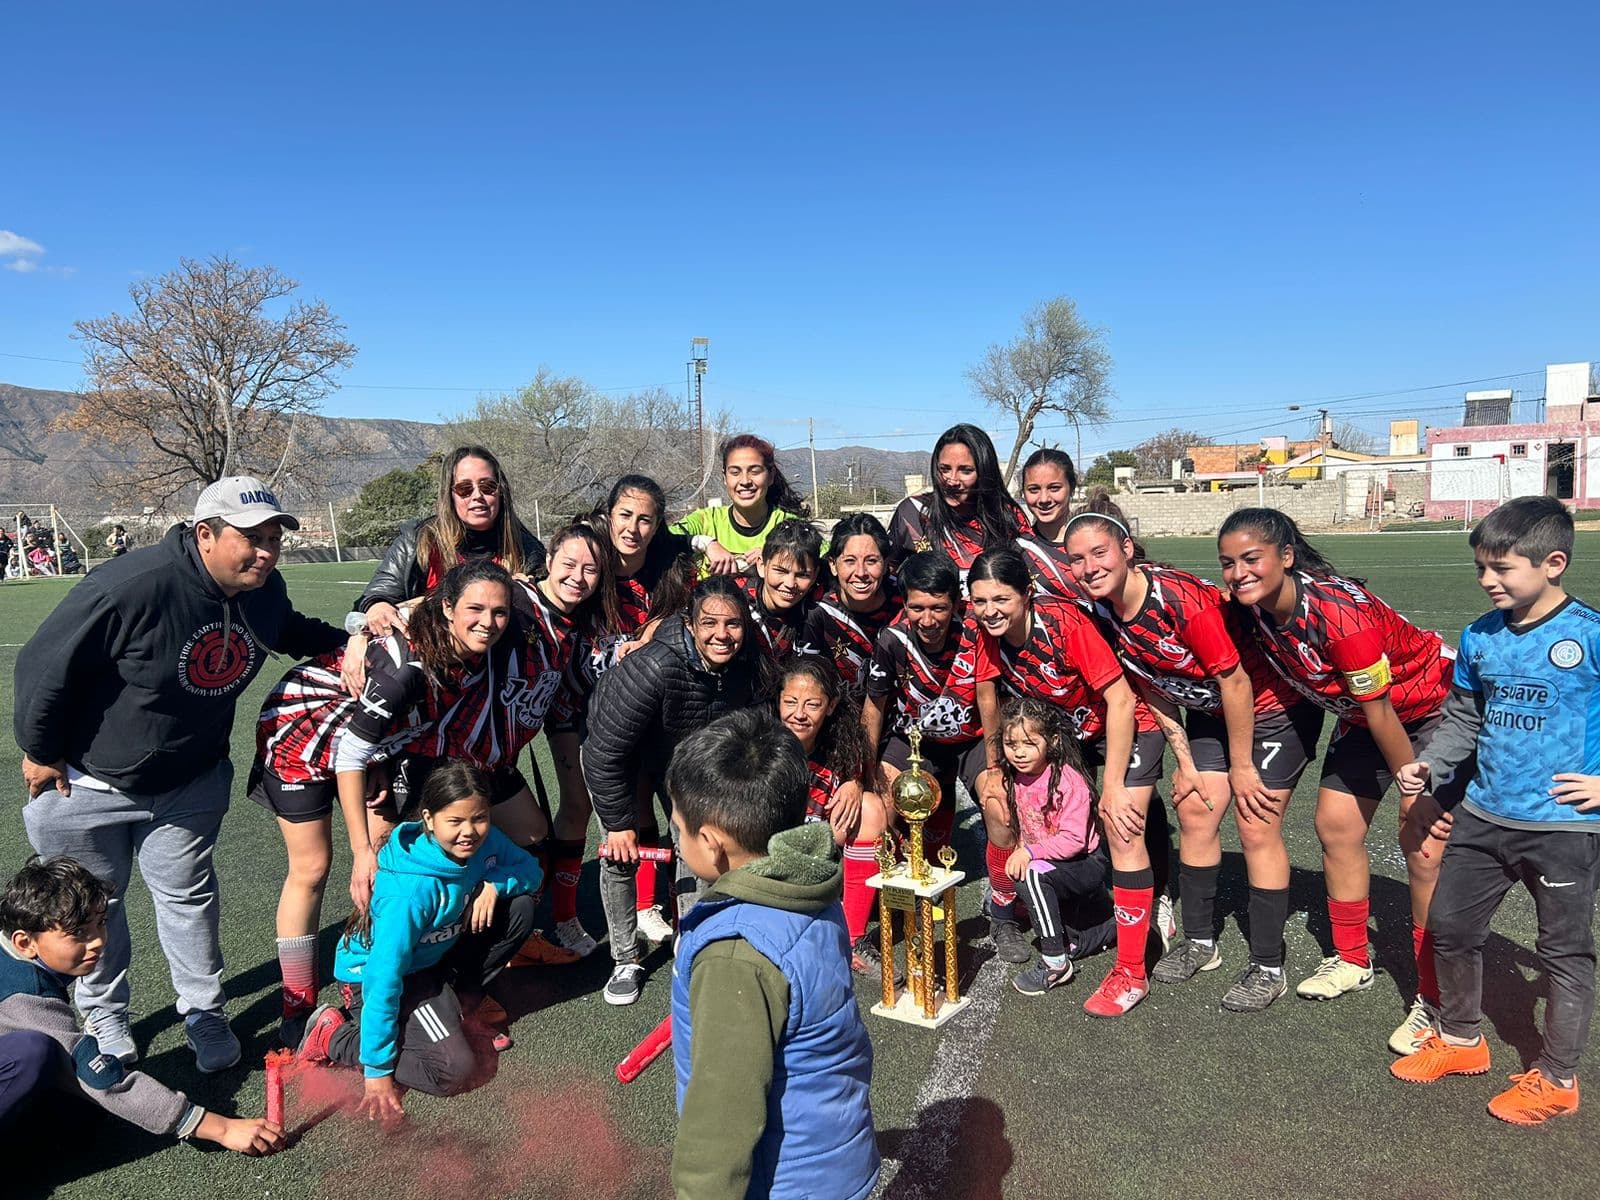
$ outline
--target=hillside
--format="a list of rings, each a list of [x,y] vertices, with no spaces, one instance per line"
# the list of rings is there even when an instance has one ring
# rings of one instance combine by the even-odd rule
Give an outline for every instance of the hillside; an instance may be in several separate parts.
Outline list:
[[[57,504],[71,520],[95,524],[114,507],[95,479],[118,465],[128,452],[79,433],[53,430],[52,422],[77,408],[75,394],[0,384],[0,506]],[[402,420],[313,417],[313,436],[320,434],[342,449],[331,485],[303,499],[344,500],[354,496],[365,482],[397,467],[410,468],[423,460],[446,441],[443,425]],[[853,477],[862,488],[874,484],[895,496],[902,494],[904,475],[927,471],[927,450],[889,451],[864,446],[817,450],[817,471],[822,483],[845,483]],[[811,486],[810,456],[804,449],[780,453],[780,465],[797,489],[809,493]]]

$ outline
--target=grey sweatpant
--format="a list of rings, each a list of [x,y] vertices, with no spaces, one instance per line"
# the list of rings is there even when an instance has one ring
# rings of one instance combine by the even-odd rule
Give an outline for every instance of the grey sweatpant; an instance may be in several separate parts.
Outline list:
[[[608,857],[600,860],[600,894],[608,925],[610,950],[616,964],[637,963],[641,957],[638,941],[635,882],[636,864],[615,863]],[[688,913],[706,887],[682,862],[676,826],[669,821],[674,850],[673,891],[676,901],[677,915],[680,919]]]
[[[123,901],[135,856],[154,905],[158,936],[169,966],[180,1014],[221,1009],[225,999],[221,980],[223,965],[219,936],[220,898],[213,860],[215,844],[230,795],[233,766],[225,760],[186,785],[163,794],[143,795],[103,790],[77,782],[67,798],[51,788],[26,804],[22,812],[29,839],[38,854],[70,856],[112,887],[105,948],[95,969],[76,984],[76,1004],[85,1015],[100,1008],[126,1014],[130,998],[128,975],[131,947]]]

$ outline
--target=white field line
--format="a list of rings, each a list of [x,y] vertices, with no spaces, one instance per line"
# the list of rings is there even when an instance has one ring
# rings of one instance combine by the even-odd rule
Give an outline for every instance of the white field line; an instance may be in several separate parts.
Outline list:
[[[998,959],[992,959],[980,972],[967,993],[970,1003],[935,1035],[941,1037],[932,1069],[917,1094],[911,1119],[918,1124],[900,1142],[904,1159],[885,1159],[874,1198],[882,1198],[902,1173],[909,1183],[893,1189],[897,1200],[937,1200],[945,1194],[942,1185],[961,1130],[961,1106],[957,1103],[972,1096],[974,1083],[984,1062],[984,1052],[993,1035],[1009,974]],[[922,1114],[935,1104],[946,1104],[939,1126],[926,1128],[921,1125]],[[972,807],[959,822],[964,829],[981,821],[981,815]]]

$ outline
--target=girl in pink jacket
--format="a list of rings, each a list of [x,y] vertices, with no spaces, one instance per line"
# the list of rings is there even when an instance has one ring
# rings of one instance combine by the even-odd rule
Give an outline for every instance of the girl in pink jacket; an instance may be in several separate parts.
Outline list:
[[[1004,754],[1001,770],[1007,802],[1018,841],[1006,864],[1006,872],[1028,896],[1042,959],[1014,977],[1013,986],[1024,995],[1040,995],[1073,977],[1072,960],[1107,945],[1115,938],[1115,920],[1111,910],[1107,860],[1096,818],[1096,798],[1063,709],[1032,698],[1018,698],[1005,705],[999,722]]]

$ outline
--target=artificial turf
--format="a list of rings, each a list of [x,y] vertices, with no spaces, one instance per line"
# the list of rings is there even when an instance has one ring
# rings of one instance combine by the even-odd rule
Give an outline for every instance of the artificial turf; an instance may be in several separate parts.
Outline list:
[[[1096,1022],[1079,1005],[1110,964],[1106,955],[1083,964],[1078,980],[1039,999],[1020,996],[980,944],[979,883],[960,889],[969,1009],[935,1034],[867,1017],[876,1048],[873,1105],[886,1162],[882,1194],[900,1200],[1005,1196],[1454,1197],[1489,1195],[1591,1196],[1600,1166],[1600,1099],[1571,1118],[1531,1132],[1500,1124],[1484,1113],[1485,1100],[1534,1056],[1542,987],[1533,953],[1532,903],[1517,889],[1496,919],[1484,966],[1492,1075],[1419,1088],[1391,1080],[1385,1042],[1414,989],[1403,863],[1395,845],[1392,797],[1372,833],[1374,939],[1382,971],[1373,989],[1322,1005],[1287,997],[1257,1017],[1223,1013],[1216,1002],[1245,957],[1243,865],[1227,825],[1220,908],[1225,968],[1179,988],[1159,988],[1125,1020]],[[338,1105],[357,1084],[343,1074],[313,1081],[291,1094],[291,1123],[304,1126],[292,1150],[264,1161],[167,1142],[109,1120],[85,1119],[78,1140],[8,1155],[0,1195],[82,1197],[389,1197],[641,1197],[665,1194],[673,1126],[673,1070],[664,1059],[628,1088],[615,1084],[610,1069],[667,1011],[670,958],[658,950],[641,1003],[617,1010],[599,999],[609,965],[604,951],[575,967],[509,974],[500,997],[516,1018],[516,1045],[498,1060],[498,1076],[473,1093],[446,1101],[411,1095],[405,1129],[383,1134]],[[215,1077],[198,1076],[184,1044],[146,893],[136,883],[129,898],[136,1035],[145,1051],[140,1067],[224,1113],[258,1114],[263,1106],[261,1056],[275,1044],[277,1003],[272,921],[284,855],[273,820],[237,793],[219,846],[230,1015],[247,1051],[242,1067]],[[1463,535],[1443,533],[1331,537],[1323,549],[1419,623],[1454,638],[1484,607]],[[1312,970],[1328,938],[1308,775],[1285,827],[1293,864],[1287,969],[1297,979]],[[0,708],[11,711],[14,655],[72,580],[0,584]],[[370,563],[286,567],[290,592],[302,610],[336,620],[367,578]],[[28,852],[22,828],[19,755],[9,738],[0,738],[0,868],[9,875]],[[252,717],[286,663],[269,664],[239,705],[233,749],[241,780],[253,749]],[[1214,547],[1204,538],[1154,541],[1153,555],[1215,577]],[[1600,538],[1580,537],[1568,590],[1600,600]],[[336,861],[324,917],[324,978],[343,916],[346,862]],[[586,868],[580,913],[591,932],[603,932],[592,860]],[[969,876],[981,879],[981,852],[970,824],[956,840]],[[869,1005],[877,984],[863,980],[858,994]]]

